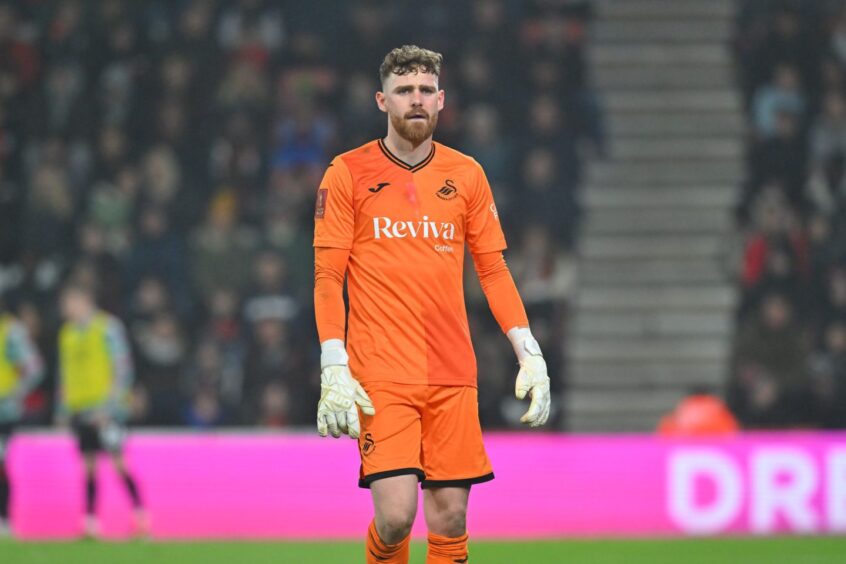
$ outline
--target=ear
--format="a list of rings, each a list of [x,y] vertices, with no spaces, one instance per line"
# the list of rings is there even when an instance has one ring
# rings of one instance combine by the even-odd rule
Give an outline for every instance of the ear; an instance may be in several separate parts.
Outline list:
[[[444,109],[445,95],[445,91],[443,90],[439,90],[438,93],[438,110],[439,112]]]
[[[385,103],[386,95],[382,92],[378,90],[375,94],[375,99],[378,107],[383,113],[387,113],[387,109]]]

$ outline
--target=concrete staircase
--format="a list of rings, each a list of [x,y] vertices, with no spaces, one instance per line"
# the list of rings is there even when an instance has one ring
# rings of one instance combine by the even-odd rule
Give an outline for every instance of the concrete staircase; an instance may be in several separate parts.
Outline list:
[[[736,293],[720,261],[725,234],[731,231],[731,210],[742,171],[742,113],[732,77],[730,54],[727,47],[734,9],[733,0],[599,0],[590,57],[596,85],[605,105],[611,157],[606,161],[592,164],[584,193],[585,225],[580,244],[580,279],[568,344],[570,384],[566,399],[568,430],[581,432],[650,431],[693,385],[719,390],[725,374]]]

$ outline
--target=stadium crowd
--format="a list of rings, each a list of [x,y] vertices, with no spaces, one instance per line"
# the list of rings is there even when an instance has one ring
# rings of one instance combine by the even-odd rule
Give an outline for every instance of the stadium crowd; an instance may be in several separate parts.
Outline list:
[[[577,236],[580,165],[584,151],[602,152],[603,138],[584,53],[589,12],[586,3],[569,0],[432,2],[423,10],[409,2],[224,0],[146,1],[20,0],[0,2],[0,296],[27,326],[49,366],[46,381],[28,400],[27,421],[46,424],[51,419],[58,325],[57,294],[67,281],[95,288],[100,305],[126,322],[137,369],[131,400],[132,422],[138,425],[186,425],[201,429],[232,424],[271,427],[312,424],[319,390],[318,346],[312,311],[312,221],[316,188],[330,157],[385,134],[385,119],[373,102],[381,59],[390,48],[410,42],[443,52],[446,64],[440,81],[448,99],[434,138],[474,156],[486,168],[512,249],[506,254],[549,364],[555,391],[564,386],[563,329],[574,266],[568,257]],[[515,425],[523,407],[513,399],[514,356],[488,310],[469,265],[467,300],[479,363],[481,417],[486,427]],[[795,131],[819,114],[821,166],[829,165],[845,110],[839,97],[813,113],[821,101],[805,99],[794,75]],[[846,308],[846,268],[806,282],[828,285]],[[836,231],[837,190],[831,190],[825,208],[814,215],[820,230]],[[802,261],[830,264],[822,236],[809,245]],[[846,350],[846,325],[828,331]],[[787,203],[799,205],[798,194],[783,189]],[[754,287],[771,277],[761,268]],[[808,319],[817,328],[832,320]],[[836,49],[825,63],[837,64]],[[792,258],[789,244],[779,254]],[[749,212],[748,229],[757,228]],[[776,90],[778,101],[790,95]]]
[[[740,1],[733,46],[748,125],[746,177],[736,214],[744,239],[738,274],[741,293],[732,368],[727,388],[729,404],[745,426],[846,428],[846,2]]]

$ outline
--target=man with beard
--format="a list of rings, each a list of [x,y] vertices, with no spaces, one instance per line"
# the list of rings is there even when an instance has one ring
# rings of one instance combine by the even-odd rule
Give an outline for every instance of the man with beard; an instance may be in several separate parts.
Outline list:
[[[375,95],[378,108],[387,115],[387,135],[333,159],[318,190],[315,214],[315,313],[321,345],[321,393],[316,423],[321,436],[346,434],[358,440],[361,459],[359,486],[371,489],[375,515],[366,538],[366,562],[408,563],[409,536],[418,503],[417,484],[421,481],[428,536],[428,564],[467,562],[466,514],[470,485],[494,479],[484,447],[478,415],[476,368],[463,297],[464,244],[468,245],[492,312],[514,347],[520,366],[515,388],[518,399],[531,395],[531,404],[522,421],[534,427],[546,423],[550,407],[549,380],[545,363],[502,253],[506,246],[492,194],[482,168],[475,160],[431,139],[445,96],[438,86],[442,55],[412,45],[390,51],[379,69],[383,89]],[[348,282],[349,326],[347,331],[343,291],[344,278]]]

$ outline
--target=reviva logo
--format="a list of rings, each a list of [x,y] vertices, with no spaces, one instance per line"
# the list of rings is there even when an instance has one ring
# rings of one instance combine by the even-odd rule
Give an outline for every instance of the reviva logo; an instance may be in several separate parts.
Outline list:
[[[387,217],[373,217],[374,239],[389,238],[436,238],[444,240],[455,240],[455,224],[448,222],[440,222],[430,221],[428,216],[423,216],[422,221],[393,221]]]

